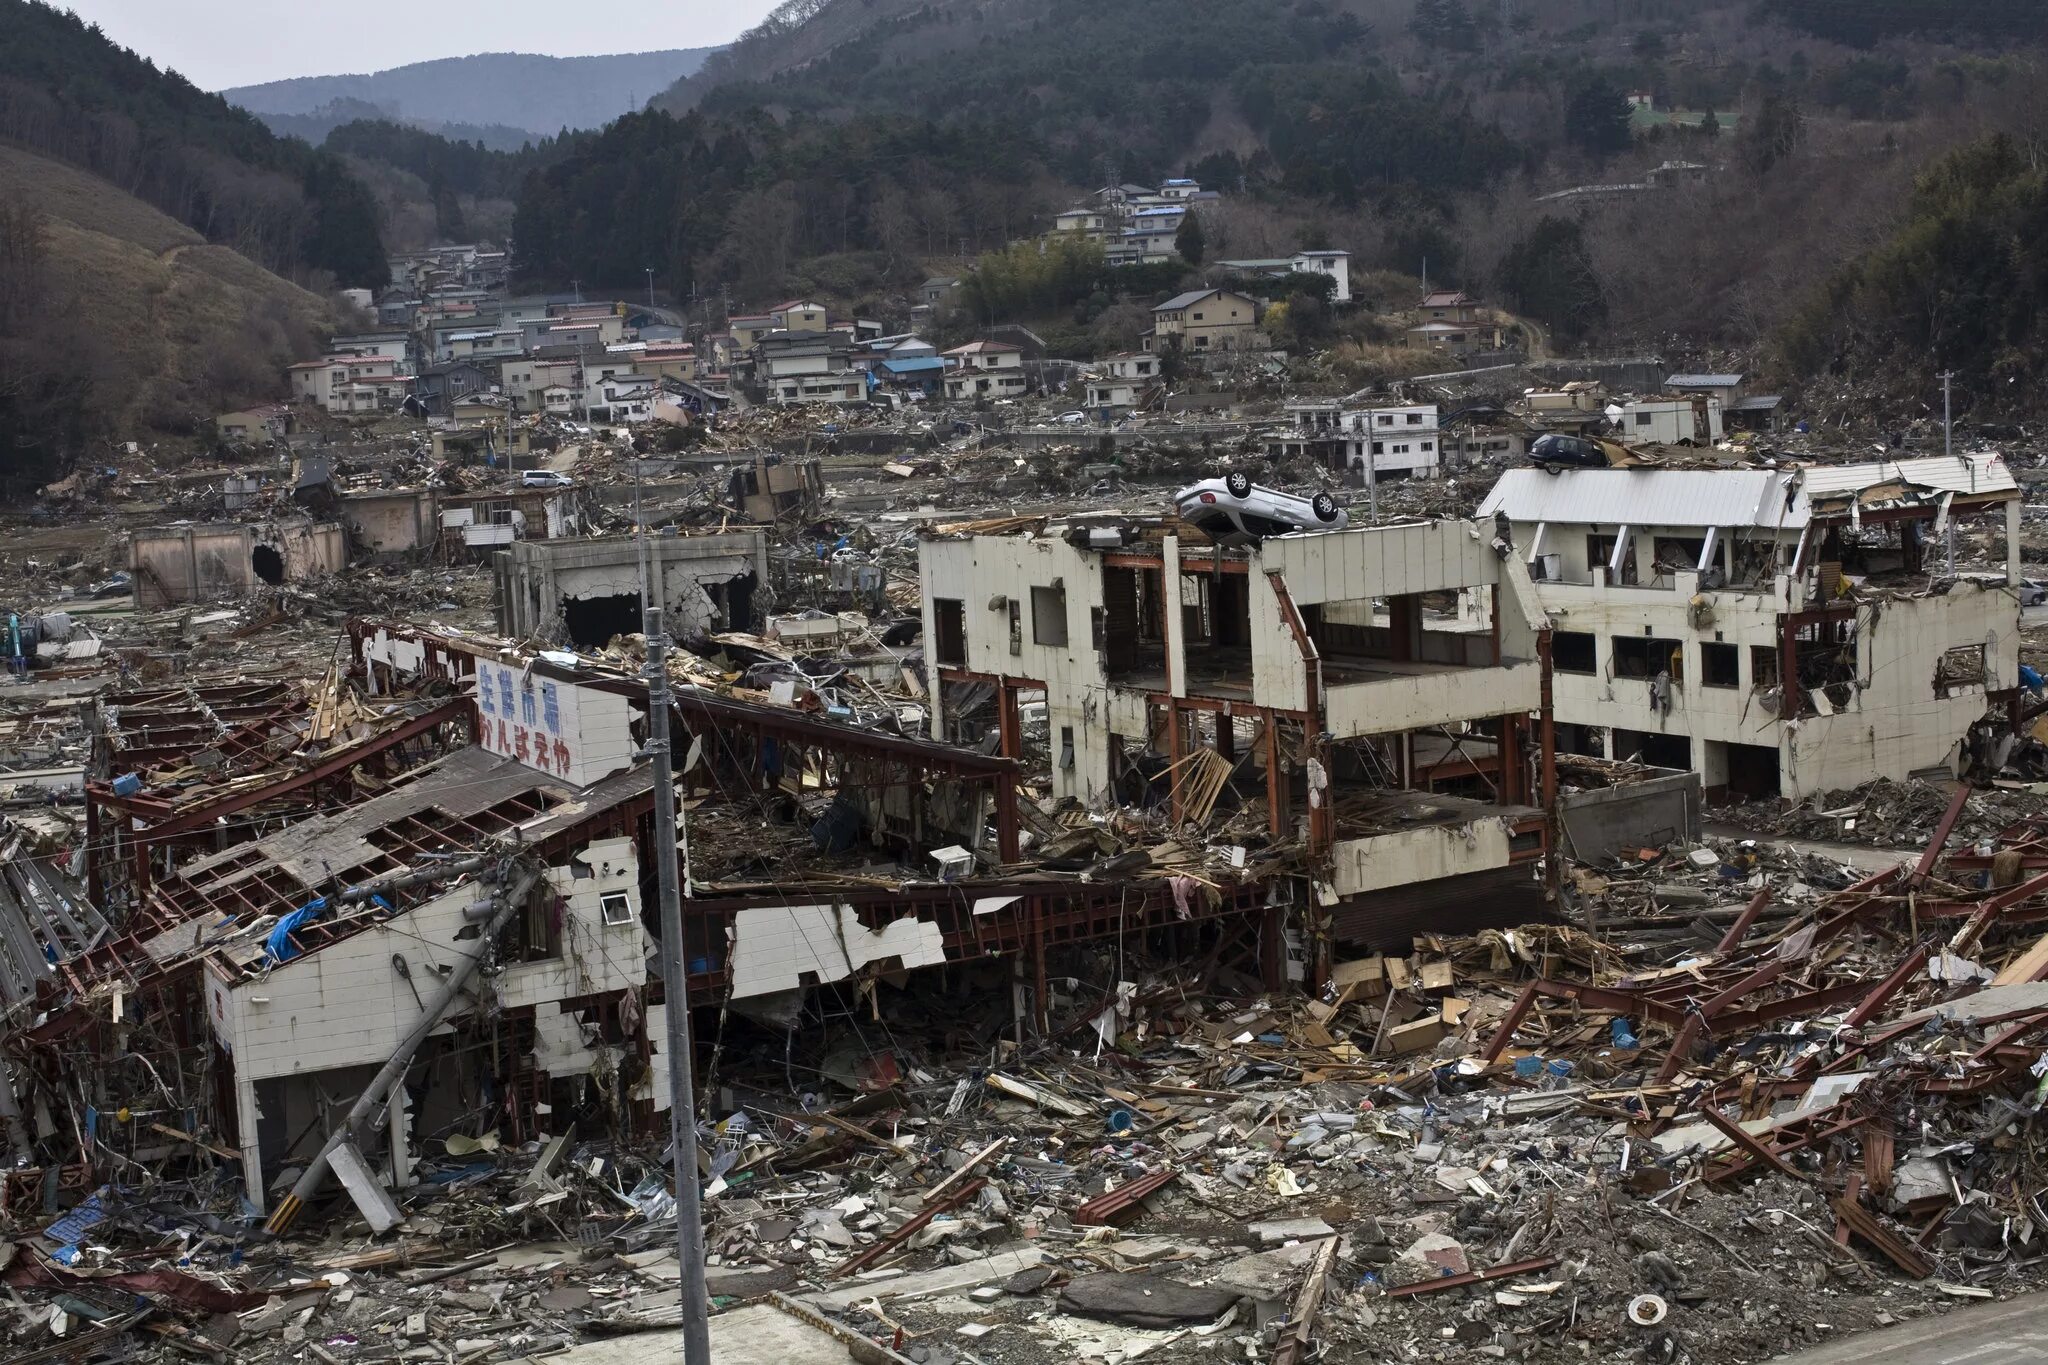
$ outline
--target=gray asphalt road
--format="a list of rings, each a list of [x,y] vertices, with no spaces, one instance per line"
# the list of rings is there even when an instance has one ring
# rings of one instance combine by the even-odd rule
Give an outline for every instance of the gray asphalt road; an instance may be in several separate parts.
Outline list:
[[[2048,1294],[2027,1294],[2002,1303],[1980,1303],[1941,1316],[1850,1337],[1839,1342],[1779,1359],[1776,1365],[1863,1365],[1879,1359],[1886,1365],[2015,1365],[2048,1361]]]

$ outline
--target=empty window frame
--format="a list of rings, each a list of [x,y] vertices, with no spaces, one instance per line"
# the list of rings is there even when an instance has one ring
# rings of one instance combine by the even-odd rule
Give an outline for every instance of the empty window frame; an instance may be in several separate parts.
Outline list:
[[[1065,646],[1068,642],[1067,605],[1065,587],[1035,587],[1030,588],[1033,637],[1035,644],[1046,646]]]
[[[1738,645],[1716,642],[1702,642],[1702,683],[1704,687],[1723,688],[1737,688],[1740,684],[1740,654]]]
[[[633,916],[630,897],[624,892],[612,892],[601,895],[600,906],[602,921],[606,926],[622,926],[632,922]]]
[[[1613,640],[1613,672],[1616,677],[1649,679],[1667,671],[1674,682],[1683,678],[1681,641],[1645,636],[1615,636]]]
[[[1558,672],[1590,675],[1597,672],[1597,641],[1593,633],[1558,631],[1552,637],[1552,653],[1553,671]]]
[[[967,663],[964,604],[963,600],[938,598],[934,600],[934,623],[937,661],[941,666],[964,667]]]

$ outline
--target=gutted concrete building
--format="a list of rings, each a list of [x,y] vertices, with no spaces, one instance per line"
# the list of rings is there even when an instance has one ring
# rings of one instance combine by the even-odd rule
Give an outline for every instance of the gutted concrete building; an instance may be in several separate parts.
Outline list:
[[[1484,523],[1448,522],[1281,536],[1241,549],[1225,548],[1182,526],[1035,522],[1014,534],[932,536],[921,547],[927,656],[936,669],[934,732],[969,739],[976,724],[997,731],[1005,753],[1018,752],[1021,705],[1043,703],[1057,795],[1091,808],[1167,802],[1177,819],[1217,807],[1263,808],[1269,838],[1303,845],[1315,897],[1339,937],[1392,940],[1429,902],[1416,891],[1425,882],[1447,896],[1497,895],[1505,913],[1520,891],[1540,896],[1534,865],[1544,856],[1551,775],[1542,722],[1546,632],[1526,567]],[[972,698],[986,699],[979,718],[964,709]]]
[[[767,576],[766,541],[760,529],[748,528],[709,534],[592,538],[512,543],[495,556],[497,622],[501,631],[518,638],[537,636],[586,648],[599,648],[618,635],[641,630],[644,582],[657,583],[669,633],[681,640],[723,630],[753,630],[762,612],[755,593]]]
[[[1480,510],[1512,521],[1516,558],[1529,567],[1554,630],[1555,713],[1562,749],[1698,771],[1710,796],[1807,795],[1930,770],[1956,771],[1974,723],[2018,685],[2020,492],[2002,458],[1961,456],[1791,469],[1516,469],[1504,475]],[[1989,544],[2001,568],[1994,575],[1954,576],[1947,571],[1945,543],[1954,534]]]
[[[135,579],[138,608],[151,610],[182,603],[211,601],[242,596],[265,587],[305,581],[338,573],[347,565],[346,535],[342,524],[301,519],[255,523],[191,524],[135,531],[130,542],[130,567]]]

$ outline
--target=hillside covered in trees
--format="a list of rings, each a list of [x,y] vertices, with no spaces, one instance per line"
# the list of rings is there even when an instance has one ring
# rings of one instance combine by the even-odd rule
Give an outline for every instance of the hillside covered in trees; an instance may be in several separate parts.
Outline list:
[[[522,130],[530,139],[551,136],[565,130],[596,129],[634,109],[698,69],[715,48],[696,48],[577,57],[497,52],[412,63],[373,73],[294,78],[221,91],[226,100],[265,118],[306,118],[338,104],[365,117],[419,124],[474,141],[469,129],[501,128]]]
[[[271,133],[256,118],[106,39],[97,28],[37,0],[0,0],[0,139],[99,175],[215,242],[232,247],[266,268],[295,277],[320,272],[341,285],[376,285],[388,278],[376,204],[365,187],[335,155]]]

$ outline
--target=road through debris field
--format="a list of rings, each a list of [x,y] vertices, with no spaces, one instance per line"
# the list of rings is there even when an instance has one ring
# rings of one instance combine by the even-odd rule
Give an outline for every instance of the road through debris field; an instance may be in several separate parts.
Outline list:
[[[537,487],[394,431],[263,468],[171,478],[139,456],[54,489],[7,553],[34,661],[0,692],[0,1361],[629,1362],[675,1359],[682,1317],[668,1142],[667,1003],[658,968],[642,602],[659,590],[678,639],[669,655],[712,1336],[719,1361],[1571,1361],[1753,1362],[2039,1284],[2048,1233],[2037,1118],[2048,1091],[2048,771],[2035,685],[1993,672],[2034,645],[2020,609],[1968,672],[1928,664],[1938,699],[1975,706],[1947,768],[1847,786],[1673,766],[1654,717],[1599,742],[1550,714],[1576,664],[1538,591],[1598,587],[1542,576],[1543,530],[1472,513],[1515,461],[1477,459],[1370,493],[1249,424],[1141,419],[1102,444],[1092,432],[759,409],[699,429],[681,453],[547,423],[568,487]],[[1990,516],[1962,525],[1959,572],[1860,572],[1845,532],[1782,640],[1739,662],[1744,724],[1796,732],[1851,713],[1866,682],[1838,665],[1940,591],[1952,616],[2006,568]],[[1232,470],[1294,495],[1341,493],[1352,529],[1260,540],[1168,516],[1177,483]],[[1605,664],[1614,708],[1707,704],[1710,657],[1656,637],[1647,676]],[[1680,605],[1707,639],[1788,587],[1711,583],[1712,538],[1688,545]],[[1950,512],[1909,470],[1842,475],[1874,530]],[[1310,547],[1426,546],[1442,581],[1357,559],[1324,590]],[[1789,496],[1822,442],[1737,459]],[[1055,649],[1106,662],[1100,685],[1032,674]],[[952,564],[1058,564],[1035,578],[943,579]],[[1272,594],[1276,659],[1251,593]]]

